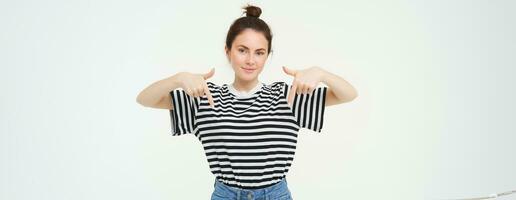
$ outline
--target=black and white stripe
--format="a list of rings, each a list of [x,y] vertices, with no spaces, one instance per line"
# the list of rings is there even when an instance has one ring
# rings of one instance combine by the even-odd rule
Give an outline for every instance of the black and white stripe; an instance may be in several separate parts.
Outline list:
[[[170,92],[174,109],[170,111],[172,123],[172,135],[194,134],[203,145],[210,169],[217,179],[230,186],[246,189],[254,189],[267,187],[276,183],[286,176],[294,158],[297,141],[297,135],[300,128],[305,128],[317,132],[321,132],[324,112],[327,87],[317,87],[311,95],[295,95],[293,106],[289,107],[286,99],[290,86],[284,82],[275,82],[269,85],[263,85],[261,89],[249,97],[240,97],[228,91],[228,84],[219,86],[211,82],[207,82],[216,106],[211,108],[206,97],[192,98],[181,89],[177,89]]]
[[[177,89],[170,92],[172,99],[173,109],[169,111],[172,122],[173,131],[173,135],[181,135],[187,133],[193,133],[196,127],[196,123],[195,116],[199,107],[199,97],[195,98],[188,95],[183,89]]]
[[[292,109],[297,122],[301,128],[306,128],[317,132],[321,132],[323,121],[325,106],[326,99],[327,87],[318,87],[310,94],[296,94],[294,99]],[[288,94],[292,86],[288,85],[284,89],[284,94]]]

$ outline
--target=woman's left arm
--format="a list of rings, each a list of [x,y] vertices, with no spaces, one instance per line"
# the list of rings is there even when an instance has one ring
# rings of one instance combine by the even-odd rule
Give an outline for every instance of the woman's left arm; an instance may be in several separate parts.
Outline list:
[[[316,89],[317,85],[321,82],[325,83],[328,87],[326,94],[326,101],[325,106],[329,106],[343,103],[351,101],[356,98],[358,94],[354,87],[350,85],[347,81],[340,77],[321,68],[316,66],[301,70],[290,69],[290,68],[283,66],[284,72],[289,75],[294,77],[290,94],[288,96],[288,102],[290,106],[294,99],[294,94],[311,94]]]
[[[326,102],[325,106],[329,106],[344,103],[349,102],[355,99],[358,95],[357,90],[349,83],[345,80],[339,76],[329,72],[319,67],[315,67],[320,71],[321,78],[321,82],[325,83],[328,87],[326,98]]]

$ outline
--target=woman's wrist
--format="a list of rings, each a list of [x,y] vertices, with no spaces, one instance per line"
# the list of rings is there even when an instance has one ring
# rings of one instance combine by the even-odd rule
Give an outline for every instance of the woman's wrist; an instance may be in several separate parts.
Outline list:
[[[317,66],[314,68],[317,68],[319,72],[318,75],[319,73],[319,78],[320,82],[321,82],[327,85],[327,81],[331,75],[332,74],[322,68]]]
[[[165,90],[171,91],[178,88],[182,88],[182,84],[181,77],[183,76],[180,74],[184,72],[180,72],[180,73],[175,74],[167,78],[162,80],[164,83],[165,84],[160,84],[168,88]]]

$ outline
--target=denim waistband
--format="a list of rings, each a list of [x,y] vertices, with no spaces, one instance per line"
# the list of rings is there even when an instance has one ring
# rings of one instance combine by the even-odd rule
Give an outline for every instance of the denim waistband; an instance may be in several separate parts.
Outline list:
[[[220,181],[216,179],[214,184],[215,190],[216,191],[220,192],[224,192],[226,195],[230,195],[236,198],[245,197],[249,196],[250,197],[271,196],[283,194],[287,192],[288,192],[287,181],[285,176],[282,180],[278,182],[273,185],[263,188],[253,189],[245,189],[229,186]]]

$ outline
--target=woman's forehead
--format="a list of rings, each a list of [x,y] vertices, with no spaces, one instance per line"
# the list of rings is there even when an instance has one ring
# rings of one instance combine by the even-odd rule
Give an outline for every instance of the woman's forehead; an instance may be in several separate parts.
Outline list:
[[[233,45],[236,47],[239,46],[243,46],[248,48],[251,49],[266,49],[268,44],[267,40],[263,34],[263,33],[255,31],[251,29],[247,29],[243,31],[235,38]]]

